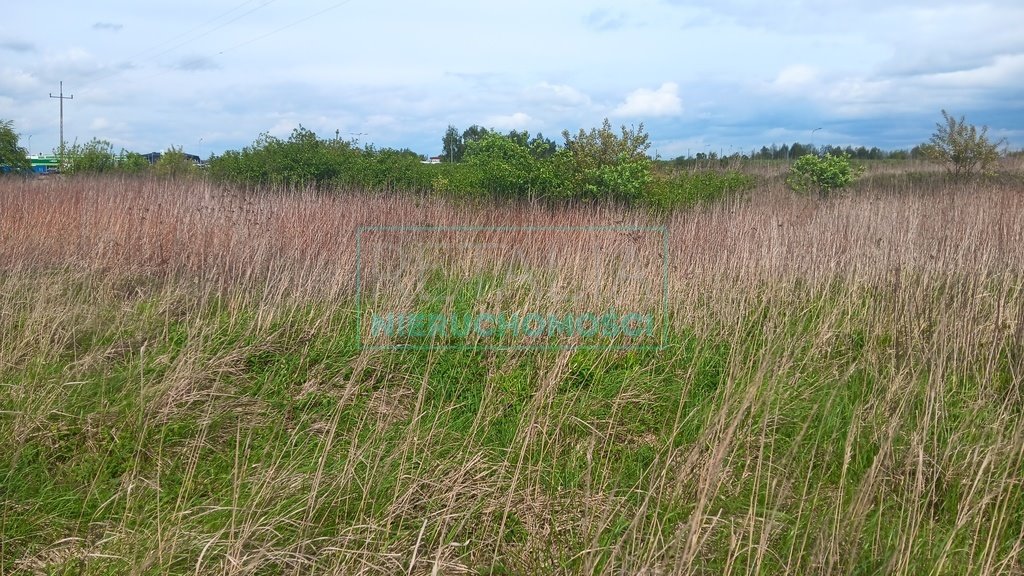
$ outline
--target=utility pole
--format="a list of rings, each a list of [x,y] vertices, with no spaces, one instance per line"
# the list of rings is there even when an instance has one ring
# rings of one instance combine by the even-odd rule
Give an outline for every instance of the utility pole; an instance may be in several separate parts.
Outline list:
[[[66,97],[63,95],[62,80],[60,83],[60,91],[58,96],[54,96],[51,92],[48,97],[59,99],[60,103],[60,156],[59,160],[61,168],[63,169],[64,161],[65,143],[63,129],[63,101],[66,99],[70,100],[75,97],[72,95]]]

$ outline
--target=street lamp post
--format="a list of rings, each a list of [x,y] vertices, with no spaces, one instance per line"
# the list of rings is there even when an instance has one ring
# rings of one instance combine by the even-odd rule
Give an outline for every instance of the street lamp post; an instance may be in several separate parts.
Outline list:
[[[817,156],[817,152],[814,146],[814,136],[815,132],[822,129],[823,128],[819,127],[814,129],[811,132],[811,148]]]

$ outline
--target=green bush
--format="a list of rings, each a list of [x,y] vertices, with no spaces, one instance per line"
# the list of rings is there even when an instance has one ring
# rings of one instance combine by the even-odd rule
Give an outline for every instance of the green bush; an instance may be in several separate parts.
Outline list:
[[[188,177],[196,174],[198,169],[194,163],[183,151],[181,147],[171,147],[161,155],[154,168],[156,175],[165,178],[170,178],[174,179]]]
[[[140,174],[146,172],[150,169],[150,163],[143,155],[122,149],[118,155],[113,152],[113,145],[108,141],[94,138],[85,144],[76,144],[65,151],[65,172],[69,174],[101,174],[108,173]]]
[[[378,150],[368,146],[356,156],[362,165],[359,175],[359,179],[349,183],[369,187],[374,189],[422,191],[431,189],[431,176],[417,154],[408,149],[402,150],[387,148]]]
[[[215,179],[249,185],[297,186],[314,185],[347,185],[390,190],[424,190],[460,196],[485,196],[514,199],[523,198],[548,200],[579,199],[624,201],[630,203],[642,201],[650,190],[652,162],[646,153],[650,145],[642,125],[635,129],[623,126],[620,133],[614,132],[606,118],[601,128],[572,135],[564,131],[565,146],[560,148],[539,134],[531,139],[527,133],[513,131],[506,135],[475,127],[463,133],[460,151],[464,161],[432,165],[423,164],[415,153],[407,150],[356,148],[353,143],[337,139],[323,140],[300,125],[286,141],[263,133],[252,145],[240,151],[229,151],[209,161],[209,175]],[[450,129],[445,141],[453,145],[452,133]]]
[[[651,161],[647,154],[650,144],[642,123],[636,128],[621,127],[620,135],[612,130],[609,120],[605,119],[600,129],[593,129],[588,133],[581,129],[574,137],[567,130],[562,133],[565,143],[560,182],[563,196],[588,199],[611,199],[629,202],[637,201],[650,182]]]
[[[549,183],[543,181],[539,161],[532,156],[528,147],[505,136],[492,132],[488,132],[478,140],[469,142],[466,146],[465,162],[481,191],[497,197],[530,197],[550,187]]]
[[[852,183],[862,172],[861,168],[852,164],[849,157],[844,154],[825,154],[824,156],[808,155],[802,156],[793,162],[787,182],[793,189],[799,192],[816,192],[823,197]]]
[[[117,161],[117,171],[127,174],[141,174],[147,172],[150,168],[150,164],[146,157],[141,154],[133,152],[129,152],[122,149]]]
[[[692,173],[683,173],[667,177],[659,177],[654,179],[640,202],[657,212],[667,213],[675,209],[707,204],[752,189],[755,182],[752,176],[737,172],[704,171]]]
[[[313,132],[300,126],[285,140],[263,133],[249,146],[240,151],[229,151],[212,159],[209,164],[209,173],[213,178],[249,185],[274,185],[297,186],[327,183],[335,180],[341,172],[341,157],[351,152],[350,143],[335,140],[327,141],[319,139]]]
[[[108,141],[95,138],[84,144],[76,144],[65,150],[65,172],[71,174],[80,174],[89,173],[96,174],[112,172],[117,169],[118,159],[113,150],[113,145]]]
[[[420,162],[419,156],[410,150],[376,149],[371,146],[357,148],[354,142],[337,139],[321,139],[313,132],[300,126],[285,140],[266,134],[260,135],[254,143],[240,151],[229,151],[209,161],[209,174],[214,179],[250,185],[293,186],[350,185],[378,189],[427,189],[431,187],[431,175]]]

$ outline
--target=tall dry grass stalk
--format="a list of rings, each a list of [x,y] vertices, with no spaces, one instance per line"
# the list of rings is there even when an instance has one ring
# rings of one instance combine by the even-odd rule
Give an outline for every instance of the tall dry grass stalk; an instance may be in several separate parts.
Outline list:
[[[76,381],[136,365],[138,377],[111,382],[101,395],[136,386],[139,443],[114,495],[75,531],[41,517],[37,538],[6,543],[4,568],[37,572],[70,561],[134,572],[260,573],[261,565],[292,573],[466,573],[475,570],[628,574],[767,573],[1007,574],[1024,572],[1024,192],[1008,183],[902,189],[892,183],[825,201],[791,195],[774,185],[743,200],[677,213],[664,223],[631,209],[604,206],[544,207],[343,191],[243,191],[214,185],[123,179],[0,180],[0,366],[8,447],[44,441],[56,447]],[[626,371],[610,395],[580,386],[580,358],[573,350],[481,357],[483,379],[451,371],[451,351],[426,351],[423,372],[411,369],[400,353],[349,351],[338,371],[309,363],[310,344],[348,325],[323,315],[333,309],[351,310],[356,289],[357,231],[368,226],[517,227],[513,230],[449,233],[366,231],[361,289],[378,308],[414,309],[428,273],[442,268],[465,279],[503,273],[505,303],[528,310],[586,300],[586,306],[656,306],[663,280],[660,237],[615,230],[566,232],[564,227],[662,226],[668,229],[668,308],[673,342],[660,353],[597,352],[582,361]],[[275,413],[275,394],[246,392],[253,364],[284,350],[297,357],[281,378],[289,398],[332,397],[334,410]],[[507,450],[496,450],[481,439],[506,419],[516,381],[503,364],[535,362]],[[116,325],[118,336],[75,357],[55,377],[41,368],[47,359],[64,362],[83,330],[102,331]],[[226,453],[230,459],[225,491],[204,496],[203,466]],[[104,411],[66,415],[101,454],[117,440],[92,437]],[[628,489],[610,472],[639,450],[652,455]],[[157,447],[142,445],[146,432],[187,416],[196,430],[183,438],[162,430]],[[140,302],[156,302],[152,329],[131,326]],[[33,507],[4,499],[4,517],[33,516]],[[447,384],[461,390],[442,411],[430,401]],[[550,488],[562,466],[579,472],[565,491]],[[228,308],[224,323],[212,322],[203,308],[215,300]],[[16,474],[18,455],[8,460],[5,484],[39,481]],[[468,399],[479,404],[465,420],[455,418]],[[170,489],[161,468],[182,469]],[[250,430],[280,424],[269,440]],[[185,324],[188,336],[174,341],[175,321]],[[216,347],[224,339],[243,343],[226,351]],[[646,419],[667,410],[657,426]]]

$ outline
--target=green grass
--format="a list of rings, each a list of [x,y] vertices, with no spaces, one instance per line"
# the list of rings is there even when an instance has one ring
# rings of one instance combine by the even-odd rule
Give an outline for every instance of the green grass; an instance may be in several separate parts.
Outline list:
[[[557,567],[570,572],[637,570],[646,565],[688,565],[709,571],[835,571],[854,574],[888,573],[908,550],[907,567],[950,574],[977,571],[986,553],[1017,560],[1024,501],[1019,480],[1019,426],[1008,426],[1003,400],[1020,357],[1005,347],[997,358],[998,378],[986,380],[983,358],[924,356],[903,360],[857,290],[840,286],[764,300],[740,326],[678,327],[662,350],[499,350],[479,348],[359,351],[354,305],[348,302],[266,302],[256,294],[189,293],[187,287],[143,282],[133,291],[108,290],[97,278],[47,274],[4,279],[12,294],[2,324],[0,492],[3,571],[83,574],[212,572],[230,565],[226,558],[255,558],[264,574],[355,568],[367,557],[374,573],[403,572],[417,550],[484,573],[528,573]],[[713,523],[696,547],[685,544],[694,517]],[[906,388],[893,397],[893,380]]]

